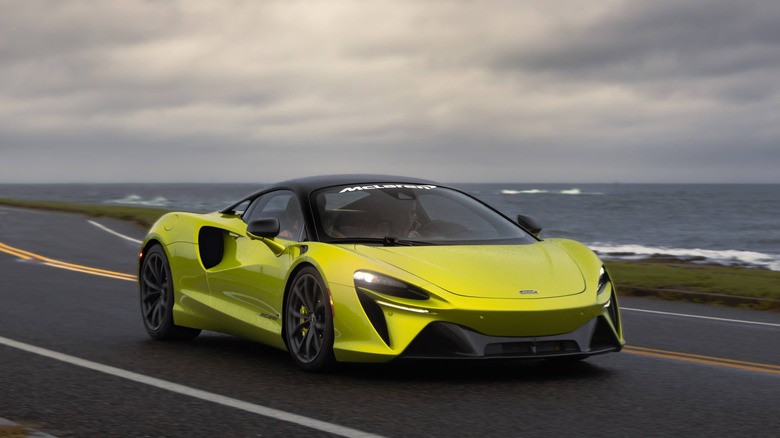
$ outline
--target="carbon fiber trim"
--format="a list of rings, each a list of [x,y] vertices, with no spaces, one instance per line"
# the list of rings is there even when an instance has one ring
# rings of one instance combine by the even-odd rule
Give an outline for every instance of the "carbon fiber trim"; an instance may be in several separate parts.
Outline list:
[[[485,335],[455,324],[443,322],[432,323],[419,334],[400,357],[406,359],[464,359],[517,358],[533,359],[555,357],[581,357],[621,350],[621,345],[608,323],[603,317],[600,316],[591,320],[573,332],[559,335],[532,337],[498,337]]]

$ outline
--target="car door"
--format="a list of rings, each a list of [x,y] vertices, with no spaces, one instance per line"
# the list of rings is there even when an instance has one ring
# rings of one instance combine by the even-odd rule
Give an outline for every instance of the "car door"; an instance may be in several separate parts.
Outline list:
[[[224,258],[220,264],[207,271],[208,280],[214,306],[217,311],[224,315],[223,322],[229,325],[225,331],[260,340],[267,343],[278,344],[281,340],[283,295],[287,276],[293,261],[293,250],[274,252],[270,246],[261,239],[250,238],[245,231],[241,233],[230,233],[226,240]],[[278,218],[280,225],[280,234],[272,240],[288,249],[294,249],[304,236],[303,219],[299,202],[293,192],[286,190],[277,190],[263,195],[255,200],[243,214],[245,224],[261,218]]]

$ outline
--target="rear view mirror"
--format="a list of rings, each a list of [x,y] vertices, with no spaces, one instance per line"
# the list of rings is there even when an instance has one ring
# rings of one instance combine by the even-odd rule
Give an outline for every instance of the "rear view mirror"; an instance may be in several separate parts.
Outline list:
[[[246,234],[252,239],[256,239],[260,240],[278,257],[285,251],[286,247],[272,239],[279,235],[280,229],[279,219],[271,217],[270,218],[263,218],[252,221],[247,225]]]
[[[277,236],[280,231],[280,226],[278,218],[262,218],[250,222],[247,226],[247,233],[249,237],[258,239],[265,238],[272,238]]]
[[[535,236],[538,237],[542,230],[542,225],[534,218],[530,216],[524,215],[518,215],[517,220],[518,224],[526,230]]]

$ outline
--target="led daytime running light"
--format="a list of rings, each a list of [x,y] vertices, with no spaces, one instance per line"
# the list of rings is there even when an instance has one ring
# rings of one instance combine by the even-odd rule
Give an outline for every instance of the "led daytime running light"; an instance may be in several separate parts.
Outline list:
[[[356,288],[381,294],[394,297],[417,300],[426,300],[430,298],[427,293],[420,289],[396,279],[379,274],[367,271],[358,271],[353,274],[354,283]]]
[[[599,274],[598,287],[597,291],[597,295],[599,295],[604,292],[608,283],[610,282],[610,279],[608,274],[604,266],[603,265],[600,269]]]
[[[384,306],[400,310],[402,310],[416,313],[425,314],[429,313],[429,311],[425,309],[414,308],[385,302],[384,301],[376,300],[376,303]]]
[[[362,283],[366,285],[402,288],[406,288],[406,284],[391,278],[364,271],[356,271],[352,278],[358,283]]]

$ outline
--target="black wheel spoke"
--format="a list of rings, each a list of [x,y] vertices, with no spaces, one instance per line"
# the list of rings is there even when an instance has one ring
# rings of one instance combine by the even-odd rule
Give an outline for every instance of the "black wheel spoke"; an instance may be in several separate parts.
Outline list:
[[[143,278],[144,284],[147,288],[154,290],[159,290],[159,285],[157,284],[152,282],[148,277],[149,276],[145,274]]]
[[[306,291],[303,296],[304,306],[310,311],[312,311],[314,307],[312,299],[312,295],[316,292],[312,289],[306,287]]]
[[[145,317],[150,326],[154,327],[155,325],[155,319],[158,305],[151,305],[147,310],[145,314]]]
[[[292,351],[294,351],[299,357],[303,355],[303,351],[302,351],[304,346],[303,337],[301,336],[295,336],[295,338],[291,341],[293,342]]]
[[[319,351],[321,350],[323,341],[321,336],[318,331],[313,333],[312,337],[312,341],[314,345],[315,354],[320,352]]]
[[[160,300],[160,293],[151,293],[142,298],[142,306],[144,310],[149,311],[147,310],[157,306]]]
[[[306,359],[310,359],[314,356],[316,356],[317,351],[312,351],[312,338],[314,338],[314,334],[312,330],[309,330],[306,335],[305,340],[304,338],[305,348],[304,354]]]
[[[165,310],[166,310],[164,306],[160,305],[159,304],[156,308],[155,317],[156,326],[159,326],[162,322],[164,316]]]
[[[147,266],[147,270],[154,278],[155,283],[159,285],[160,281],[158,271],[160,268],[157,262],[158,262],[159,256],[156,255],[150,256],[151,258]]]
[[[292,332],[292,333],[295,337],[298,333],[303,333],[303,328],[307,326],[310,323],[307,321],[301,321],[300,323],[295,326]]]
[[[151,303],[155,303],[160,299],[161,293],[159,290],[154,290],[150,291],[146,291],[143,297],[143,301],[147,304]]]

